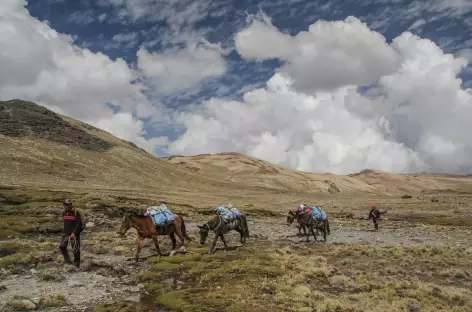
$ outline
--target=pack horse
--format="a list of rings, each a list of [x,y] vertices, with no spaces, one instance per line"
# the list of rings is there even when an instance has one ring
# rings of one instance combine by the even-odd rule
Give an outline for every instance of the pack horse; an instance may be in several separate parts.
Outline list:
[[[137,249],[135,257],[136,263],[139,259],[139,254],[144,244],[144,240],[147,238],[153,240],[159,257],[162,256],[159,246],[158,240],[158,236],[168,235],[170,237],[172,244],[171,256],[175,254],[176,244],[176,234],[179,238],[181,243],[181,251],[186,253],[185,240],[190,241],[192,240],[187,235],[185,223],[182,217],[174,213],[164,204],[161,205],[148,207],[146,212],[142,214],[126,214],[123,219],[119,230],[117,233],[124,236],[128,230],[132,227],[136,229],[138,234],[138,240]]]
[[[327,237],[330,233],[329,221],[326,213],[318,206],[312,206],[312,207],[301,204],[295,211],[289,210],[287,217],[287,223],[288,225],[292,224],[295,220],[299,223],[299,234],[301,234],[302,228],[304,232],[304,236],[306,236],[306,242],[309,242],[310,233],[314,238],[317,242],[316,232],[317,234],[319,230],[323,233],[323,237],[325,242],[327,241]],[[308,235],[306,230],[307,228],[310,232]]]
[[[209,253],[214,253],[218,238],[220,238],[224,245],[224,250],[226,250],[228,246],[224,235],[232,230],[237,231],[240,235],[240,240],[243,245],[245,245],[246,240],[249,236],[249,231],[245,214],[244,214],[235,208],[233,208],[231,204],[228,205],[223,205],[216,208],[216,214],[214,218],[200,226],[198,226],[200,230],[200,243],[204,245],[210,231],[214,232],[215,236],[212,244],[209,250]]]

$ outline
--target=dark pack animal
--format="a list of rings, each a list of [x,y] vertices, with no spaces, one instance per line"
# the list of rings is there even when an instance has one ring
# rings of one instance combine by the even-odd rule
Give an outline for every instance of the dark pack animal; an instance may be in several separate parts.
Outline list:
[[[214,232],[215,236],[212,244],[209,250],[209,253],[213,253],[218,239],[219,237],[221,239],[224,245],[224,249],[226,250],[228,246],[226,241],[223,235],[233,230],[240,233],[240,241],[245,246],[246,240],[249,236],[249,231],[245,214],[241,213],[239,216],[228,222],[225,221],[222,216],[217,214],[213,219],[205,223],[199,227],[200,237],[200,243],[204,245],[210,231]]]
[[[304,211],[306,210],[289,210],[287,217],[287,224],[290,225],[296,220],[299,225],[299,233],[301,236],[301,230],[303,230],[306,237],[306,242],[310,242],[309,241],[310,234],[313,236],[315,241],[318,241],[317,238],[318,231],[321,231],[323,235],[324,241],[325,243],[327,240],[327,235],[330,235],[329,221],[327,215],[325,220],[313,218],[311,214]],[[308,234],[306,229],[308,229],[310,233]]]

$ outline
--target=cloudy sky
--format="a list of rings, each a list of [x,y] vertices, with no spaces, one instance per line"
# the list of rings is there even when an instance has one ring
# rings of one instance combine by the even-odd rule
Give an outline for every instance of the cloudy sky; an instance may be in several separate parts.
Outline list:
[[[352,173],[367,168],[398,172],[434,171],[472,174],[472,0],[233,0],[0,0],[0,100],[18,98],[30,100],[59,112],[87,122],[133,142],[158,156],[177,154],[186,155],[231,151],[243,153],[291,168],[315,172]]]

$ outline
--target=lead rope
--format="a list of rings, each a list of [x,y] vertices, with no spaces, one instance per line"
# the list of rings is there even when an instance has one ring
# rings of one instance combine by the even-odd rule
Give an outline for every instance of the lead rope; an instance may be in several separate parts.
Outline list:
[[[219,229],[222,224],[222,218],[218,213],[219,221],[219,222],[217,226],[213,229],[211,229],[208,223],[208,222],[205,224],[209,231],[210,231],[210,230],[215,232],[218,228]]]
[[[80,248],[80,245],[78,241],[76,241],[78,240],[69,236],[69,242],[71,245],[72,251],[74,254],[78,252]]]

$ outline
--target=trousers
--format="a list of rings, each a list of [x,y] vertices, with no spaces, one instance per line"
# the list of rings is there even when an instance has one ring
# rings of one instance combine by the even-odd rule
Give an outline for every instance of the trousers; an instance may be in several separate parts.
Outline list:
[[[80,266],[80,235],[76,235],[75,237],[75,241],[69,240],[70,235],[64,234],[63,234],[60,241],[59,246],[59,248],[63,256],[65,261],[69,263],[72,263],[69,255],[68,248],[69,242],[71,243],[71,247],[73,251],[74,259],[74,263],[77,267]]]

